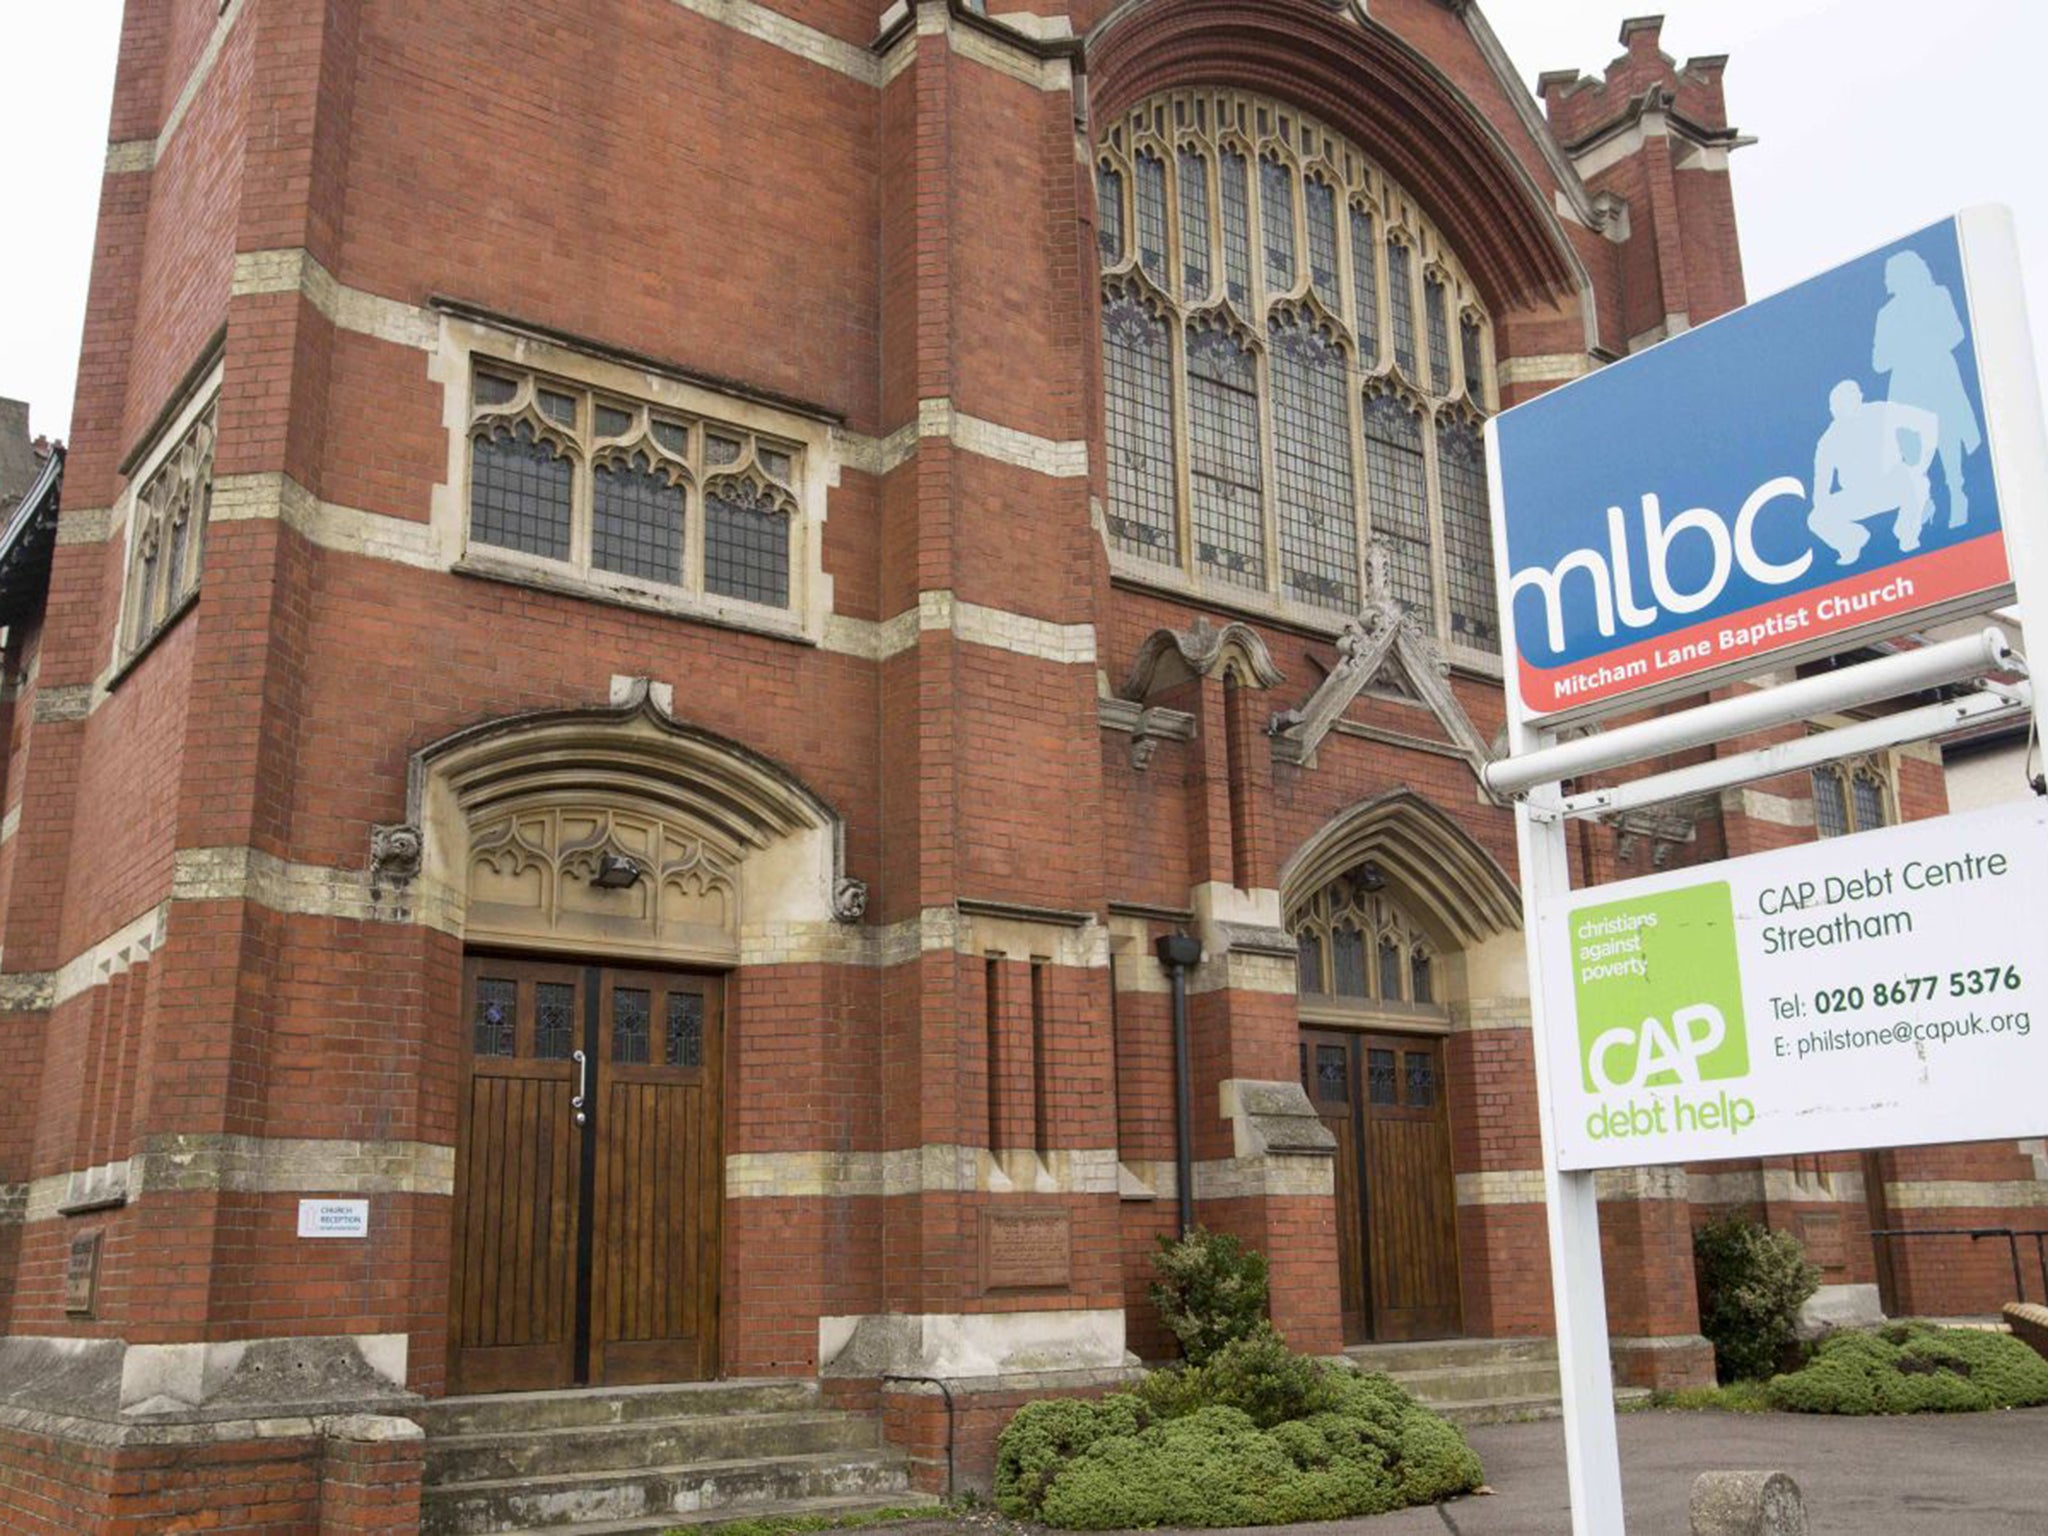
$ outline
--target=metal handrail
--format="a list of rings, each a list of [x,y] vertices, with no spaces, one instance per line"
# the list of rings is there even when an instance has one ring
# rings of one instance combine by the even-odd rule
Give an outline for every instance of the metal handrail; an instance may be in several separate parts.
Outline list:
[[[2018,1243],[2021,1238],[2030,1238],[2035,1242],[2042,1279],[2044,1298],[2048,1298],[2048,1229],[2015,1229],[2008,1227],[1958,1228],[1872,1229],[1869,1235],[1874,1239],[1942,1237],[1968,1237],[1974,1242],[1992,1238],[2002,1238],[2007,1241],[2017,1299],[2022,1303],[2028,1301]]]

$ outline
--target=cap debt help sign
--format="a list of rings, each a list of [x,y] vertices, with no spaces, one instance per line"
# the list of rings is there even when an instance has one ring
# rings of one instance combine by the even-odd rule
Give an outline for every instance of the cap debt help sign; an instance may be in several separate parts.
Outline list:
[[[1997,326],[2025,327],[2023,299],[2000,274],[2013,236],[2004,210],[1982,208],[1936,225],[1510,410],[1489,425],[1497,568],[1510,651],[1510,696],[1525,721],[1608,713],[1806,654],[1837,649],[2011,595],[1998,474],[2000,432],[2040,431],[2037,421],[1999,422],[1980,379],[1979,340]]]
[[[1560,1167],[1571,1170],[2037,1135],[2048,1125],[2048,947],[2041,944],[2040,915],[2048,909],[2048,801],[2037,800],[1850,836],[1579,892],[1538,920],[1547,978],[1539,1046],[1550,1054],[1553,1126]]]

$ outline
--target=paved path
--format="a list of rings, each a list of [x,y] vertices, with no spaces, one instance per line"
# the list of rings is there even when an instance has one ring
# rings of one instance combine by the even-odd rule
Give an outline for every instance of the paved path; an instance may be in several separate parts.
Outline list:
[[[2044,1536],[2048,1531],[2048,1408],[1998,1413],[1857,1419],[1799,1415],[1696,1414],[1655,1411],[1625,1414],[1618,1420],[1630,1536],[1686,1536],[1691,1482],[1703,1470],[1775,1469],[1791,1473],[1804,1491],[1813,1536]],[[1554,1422],[1475,1428],[1467,1434],[1482,1458],[1494,1494],[1342,1526],[1295,1528],[1364,1536],[1570,1536],[1559,1424]]]

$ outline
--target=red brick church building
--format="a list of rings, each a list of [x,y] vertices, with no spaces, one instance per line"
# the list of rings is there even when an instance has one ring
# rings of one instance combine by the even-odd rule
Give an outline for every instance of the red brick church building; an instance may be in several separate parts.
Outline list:
[[[1491,414],[1742,303],[1721,59],[1663,56],[1657,17],[1629,22],[1605,76],[1543,75],[1536,99],[1467,0],[128,0],[72,442],[60,499],[14,517],[0,551],[7,744],[0,857],[0,1520],[8,1530],[491,1531],[985,1480],[994,1430],[1029,1395],[1099,1386],[1172,1348],[1145,1296],[1153,1241],[1190,1214],[1270,1255],[1275,1320],[1298,1349],[1542,1337],[1552,1326],[1511,812],[1479,785],[1503,723],[1481,426]],[[1835,1296],[1876,1285],[1893,1311],[1977,1313],[2011,1298],[2002,1248],[1871,1242],[1871,1228],[2043,1225],[2048,1151],[2006,1143],[1604,1177],[1604,1248],[1619,1382],[1706,1380],[1688,1234],[1710,1212],[1742,1207],[1802,1236]],[[1841,833],[1944,804],[1938,758],[1911,751],[1575,834],[1587,881]],[[644,1413],[644,1441],[556,1468],[507,1443],[516,1403],[560,1435]],[[705,1410],[806,1431],[799,1445],[713,1438]],[[1188,1143],[1177,1135],[1175,995],[1184,1000]]]

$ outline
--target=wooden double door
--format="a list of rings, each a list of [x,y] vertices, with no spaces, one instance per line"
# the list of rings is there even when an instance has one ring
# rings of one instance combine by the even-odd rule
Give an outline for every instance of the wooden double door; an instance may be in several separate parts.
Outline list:
[[[1438,1037],[1304,1028],[1300,1059],[1304,1088],[1337,1141],[1335,1177],[1343,1332],[1347,1344],[1455,1337],[1461,1330],[1455,1188],[1450,1156],[1441,1041]]]
[[[458,1133],[450,1310],[450,1391],[481,1392],[702,1379],[716,1374],[721,1175],[720,1128],[721,986],[710,976],[473,956],[465,959],[463,1088]]]

